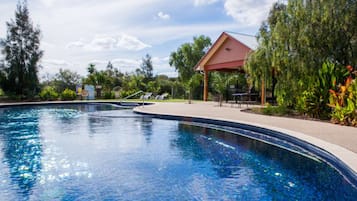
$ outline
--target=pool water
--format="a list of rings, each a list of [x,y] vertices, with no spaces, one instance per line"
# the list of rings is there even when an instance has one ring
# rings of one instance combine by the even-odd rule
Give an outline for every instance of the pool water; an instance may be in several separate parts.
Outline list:
[[[67,105],[28,107],[0,108],[0,200],[125,200],[330,200],[356,200],[357,190],[332,168],[318,160],[304,157],[271,145],[236,135],[199,126],[193,123],[156,119],[135,114],[130,110],[121,110],[111,105],[84,104],[86,105]]]

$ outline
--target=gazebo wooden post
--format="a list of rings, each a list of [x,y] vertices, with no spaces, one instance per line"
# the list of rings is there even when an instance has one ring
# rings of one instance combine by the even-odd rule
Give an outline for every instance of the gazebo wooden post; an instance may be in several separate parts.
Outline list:
[[[265,81],[262,77],[261,88],[261,105],[264,105],[265,103]]]
[[[204,70],[204,90],[203,94],[204,92],[203,97],[204,101],[207,101],[208,99],[208,71],[206,70]]]

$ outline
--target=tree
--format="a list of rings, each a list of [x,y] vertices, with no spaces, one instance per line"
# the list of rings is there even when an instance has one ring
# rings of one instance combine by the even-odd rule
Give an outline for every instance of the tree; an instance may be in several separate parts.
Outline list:
[[[58,93],[60,93],[64,91],[65,89],[76,90],[76,86],[80,83],[81,79],[81,76],[77,73],[66,69],[66,70],[61,69],[58,71],[60,72],[55,75],[54,84],[55,87]]]
[[[193,43],[185,43],[178,48],[176,52],[172,52],[170,55],[169,64],[177,70],[179,74],[179,77],[180,81],[185,82],[183,83],[188,82],[195,73],[194,67],[205,54],[210,46],[211,46],[211,40],[210,38],[203,35],[201,35],[201,36],[193,38]]]
[[[187,86],[190,86],[193,80],[197,80],[199,75],[192,79],[191,78],[197,74],[195,71],[194,67],[199,61],[206,53],[208,49],[211,45],[211,39],[203,35],[193,38],[193,43],[185,43],[178,48],[176,52],[172,52],[170,55],[169,64],[177,70],[179,74],[179,81],[185,86],[186,90],[190,89],[189,92],[189,99],[191,99],[192,94],[195,90]],[[201,82],[193,82],[198,84],[193,86],[198,89],[200,83]],[[198,99],[198,96],[193,97]],[[201,92],[196,94],[202,94]],[[199,92],[198,90],[195,91]]]
[[[33,97],[39,90],[38,68],[39,68],[38,63],[44,53],[40,48],[40,28],[34,28],[30,19],[26,1],[18,3],[15,13],[15,20],[11,19],[7,24],[7,34],[6,38],[0,41],[2,51],[5,55],[5,62],[3,72],[6,78],[2,84],[4,89],[7,93],[12,93],[18,96]]]
[[[144,81],[147,82],[151,80],[152,80],[153,76],[153,66],[152,62],[151,57],[149,54],[145,54],[147,55],[143,58],[142,57],[142,62],[141,67],[137,72],[143,75],[144,77]]]
[[[321,80],[319,75],[324,63],[329,62],[338,66],[355,65],[357,61],[357,54],[356,50],[357,40],[357,5],[356,0],[339,0],[295,1],[289,0],[287,4],[275,3],[268,18],[264,23],[261,28],[258,35],[259,46],[255,52],[249,56],[247,64],[247,70],[256,85],[263,79],[273,86],[276,92],[278,104],[294,108],[304,95],[315,90]],[[317,107],[324,109],[327,107],[320,107],[328,101],[319,101],[323,104],[313,104]],[[326,95],[315,93],[316,100],[318,100]],[[337,74],[338,68],[336,68],[332,74]]]

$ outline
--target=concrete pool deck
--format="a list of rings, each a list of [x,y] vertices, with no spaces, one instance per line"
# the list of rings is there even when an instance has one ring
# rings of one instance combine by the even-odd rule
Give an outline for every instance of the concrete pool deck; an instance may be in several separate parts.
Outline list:
[[[357,174],[357,128],[337,125],[326,122],[313,121],[309,120],[297,119],[292,118],[268,116],[244,112],[240,111],[246,107],[239,108],[226,105],[219,107],[216,102],[193,102],[193,104],[183,103],[163,103],[159,102],[152,105],[140,106],[133,109],[140,113],[178,116],[204,118],[242,123],[277,131],[287,134],[317,146],[337,157],[347,165]]]

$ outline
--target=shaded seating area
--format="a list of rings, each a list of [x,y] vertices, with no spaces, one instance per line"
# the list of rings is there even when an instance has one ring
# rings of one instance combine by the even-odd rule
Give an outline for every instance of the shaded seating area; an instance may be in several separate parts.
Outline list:
[[[209,80],[209,73],[213,71],[223,72],[238,73],[245,73],[243,68],[245,63],[246,59],[250,52],[254,51],[257,47],[258,43],[255,36],[237,33],[229,32],[223,32],[214,43],[208,51],[195,66],[195,71],[200,71],[204,73],[204,81],[203,100],[206,101],[208,100]],[[263,105],[265,102],[265,88],[263,84],[261,92],[241,91],[230,91],[232,92],[226,96],[228,97],[232,97],[235,103],[251,104],[255,101],[258,101],[258,97]]]

